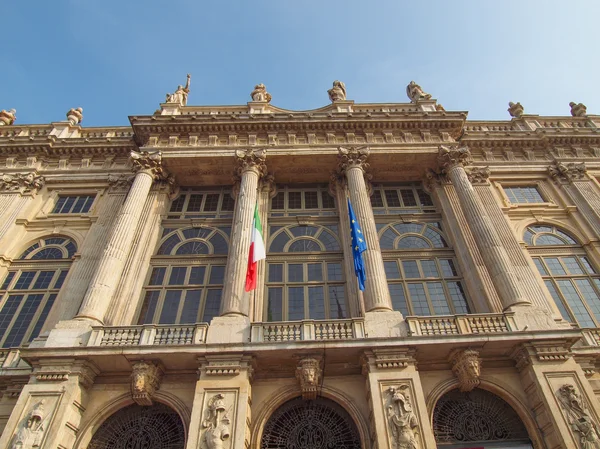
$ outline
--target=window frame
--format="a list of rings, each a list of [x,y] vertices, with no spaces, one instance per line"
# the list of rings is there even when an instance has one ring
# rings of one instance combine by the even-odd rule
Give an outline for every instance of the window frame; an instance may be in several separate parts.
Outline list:
[[[517,181],[519,180],[512,180],[510,181],[494,181],[494,184],[499,192],[505,207],[514,208],[535,208],[558,207],[555,203],[551,194],[545,186],[545,182],[542,180],[533,181],[529,180]],[[536,189],[538,193],[543,200],[543,202],[529,203],[513,203],[510,199],[506,191],[507,188],[532,188]]]

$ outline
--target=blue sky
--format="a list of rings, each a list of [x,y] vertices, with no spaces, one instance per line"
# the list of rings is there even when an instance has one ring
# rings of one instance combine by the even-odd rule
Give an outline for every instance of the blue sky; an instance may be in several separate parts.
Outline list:
[[[598,35],[599,0],[412,1],[296,0],[249,1],[61,0],[5,0],[1,8],[3,45],[0,55],[0,109],[17,108],[17,123],[43,123],[64,120],[67,109],[81,106],[84,110],[84,126],[127,125],[129,115],[153,114],[166,94],[185,82],[186,72],[193,75],[188,105],[245,104],[255,83],[265,83],[276,106],[297,110],[314,109],[329,103],[326,92],[335,78],[346,82],[348,98],[360,102],[406,102],[405,85],[413,79],[449,110],[467,110],[471,119],[508,119],[507,102],[520,100],[527,113],[545,115],[569,115],[569,101],[584,102],[590,114],[600,114]]]

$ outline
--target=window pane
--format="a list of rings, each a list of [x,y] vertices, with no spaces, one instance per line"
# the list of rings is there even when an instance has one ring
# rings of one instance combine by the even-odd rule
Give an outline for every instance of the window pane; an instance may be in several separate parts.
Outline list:
[[[321,192],[322,203],[322,207],[325,209],[331,209],[335,208],[335,204],[334,199],[328,192]]]
[[[563,245],[567,244],[564,241],[557,237],[553,235],[547,234],[543,234],[538,236],[535,242],[535,245]]]
[[[402,262],[404,273],[405,278],[419,278],[420,276],[417,263],[416,261],[404,261]]]
[[[222,293],[222,289],[209,289],[207,292],[206,303],[202,320],[204,322],[210,322],[214,317],[218,316],[220,312]]]
[[[66,201],[61,210],[60,213],[70,213],[72,207],[76,199],[76,197],[67,197]]]
[[[159,324],[175,324],[181,296],[183,290],[167,290],[166,293],[164,302],[160,316],[159,320]]]
[[[11,329],[3,345],[4,348],[15,347],[20,345],[31,322],[43,298],[44,294],[29,294],[23,306],[20,311],[18,316]]]
[[[308,281],[321,281],[323,280],[322,269],[322,264],[320,263],[317,263],[313,264],[308,264]]]
[[[271,209],[284,209],[284,192],[278,192],[275,197],[272,198],[271,203]]]
[[[187,267],[172,267],[171,272],[169,280],[169,285],[183,285],[185,281],[186,271],[187,271]]]
[[[68,273],[68,270],[61,270],[61,271],[56,281],[55,282],[54,288],[57,289],[61,288],[66,277]]]
[[[421,265],[423,272],[424,277],[431,277],[435,278],[439,277],[439,273],[438,271],[434,260],[421,260]]]
[[[539,258],[533,258],[534,263],[542,276],[547,276],[548,274],[542,262]]]
[[[191,268],[190,278],[188,284],[191,285],[202,285],[204,284],[204,280],[206,268],[205,266],[197,266]]]
[[[197,322],[198,316],[198,312],[201,300],[202,290],[188,290],[186,293],[183,307],[180,320],[179,321],[180,324],[192,324]]]
[[[396,261],[384,261],[384,267],[387,279],[399,279],[401,278],[398,266]]]
[[[291,282],[302,282],[304,281],[303,270],[303,265],[301,264],[289,264],[288,267],[288,281]]]
[[[549,291],[554,301],[562,316],[566,321],[573,322],[574,320],[570,315],[565,306],[552,281],[546,279],[545,284]]]
[[[309,300],[309,318],[314,319],[326,319],[325,311],[324,296],[323,286],[317,286],[308,288]]]
[[[54,303],[55,299],[57,295],[52,293],[49,297],[36,323],[34,328],[31,333],[27,341],[30,342],[34,339],[37,338]]]
[[[589,308],[592,312],[596,319],[600,319],[600,299],[597,294],[593,287],[588,279],[576,279],[575,282],[579,290],[583,296]]]
[[[187,208],[187,212],[199,212],[201,209],[202,197],[204,196],[201,194],[191,194],[189,198],[189,200]]]
[[[144,300],[138,324],[147,324],[152,323],[158,300],[160,292],[158,291],[147,291]]]
[[[54,277],[55,271],[41,271],[38,276],[34,284],[33,289],[44,289],[48,288],[51,282],[53,277]]]
[[[268,287],[268,300],[267,317],[267,321],[282,321],[282,287]]]
[[[304,319],[304,287],[288,287],[288,320],[300,320]]]
[[[420,237],[414,236],[408,236],[400,239],[397,245],[398,249],[409,249],[430,248],[430,245],[427,241]]]
[[[450,314],[451,312],[447,302],[444,290],[442,284],[438,282],[428,282],[427,285],[428,292],[432,303],[435,314],[443,315]]]
[[[180,212],[183,210],[183,206],[187,197],[184,195],[182,195],[171,203],[170,213],[171,212]]]
[[[211,285],[222,285],[224,280],[225,266],[212,266],[211,269],[209,283]]]
[[[67,199],[67,197],[59,197],[52,212],[53,213],[60,213]]]
[[[329,297],[330,319],[343,319],[347,317],[347,314],[345,300],[345,291],[344,286],[340,285],[335,286],[329,286]]]
[[[297,239],[289,246],[288,251],[291,252],[317,252],[322,250],[318,243],[312,240],[304,239]]]
[[[579,257],[580,262],[582,263],[585,269],[588,274],[596,274],[596,272],[589,261],[587,257]]]
[[[331,281],[339,281],[343,280],[343,278],[342,267],[340,263],[329,263],[327,264],[328,276],[328,280]]]
[[[390,295],[392,300],[393,309],[401,312],[405,316],[409,315],[408,309],[405,296],[404,288],[402,284],[389,284]]]
[[[234,210],[235,200],[230,196],[232,195],[228,192],[224,192],[222,200],[221,211],[232,211]]]
[[[536,187],[505,187],[505,192],[511,203],[543,203],[544,201]]]
[[[2,290],[3,290],[7,289],[10,284],[16,273],[17,272],[9,272],[2,285],[0,288]]]
[[[422,316],[427,316],[431,315],[427,301],[425,292],[422,284],[416,284],[412,283],[408,284],[409,294],[413,310],[415,315]]]
[[[14,289],[20,290],[24,290],[29,289],[31,283],[36,273],[35,271],[24,271],[19,278],[14,287]]]
[[[284,251],[284,247],[290,239],[290,238],[285,231],[284,231],[280,233],[273,239],[271,244],[269,248],[269,252],[282,252]]]
[[[211,211],[217,211],[218,207],[219,198],[220,194],[207,194],[206,197],[204,208],[205,213],[206,212]]]
[[[398,196],[398,192],[395,190],[385,190],[385,196],[388,208],[389,207],[400,207],[401,205],[400,200]]]
[[[544,260],[550,271],[552,275],[565,275],[566,273],[564,269],[557,258],[544,258]]]
[[[561,292],[567,301],[577,321],[581,327],[595,327],[595,325],[577,292],[569,280],[558,280],[557,283]]]
[[[433,206],[433,202],[429,194],[428,194],[422,189],[416,189],[418,196],[422,206]]]
[[[19,306],[22,299],[23,299],[24,295],[10,295],[7,300],[0,312],[0,339],[3,337],[16,311]]]
[[[380,190],[375,190],[374,189],[373,194],[370,198],[372,207],[384,207],[382,195]]]
[[[576,257],[563,257],[562,260],[563,264],[565,265],[567,270],[569,274],[574,275],[584,274],[584,273],[581,267],[578,263]]]
[[[166,270],[166,267],[156,267],[154,268],[153,268],[151,276],[150,275],[149,285],[162,285],[164,278]]]
[[[288,192],[288,208],[291,209],[300,209],[302,208],[301,199],[302,193],[300,192]]]
[[[269,264],[268,267],[269,267],[269,271],[268,282],[282,282],[283,280],[283,264]]]
[[[400,192],[402,199],[402,200],[404,207],[417,206],[417,202],[416,200],[412,189],[401,189]]]
[[[317,209],[318,207],[318,199],[317,192],[315,191],[306,191],[304,192],[305,198],[305,208],[308,209]]]
[[[460,282],[448,282],[447,285],[454,308],[455,309],[455,313],[459,314],[466,313],[470,313],[464,290]]]

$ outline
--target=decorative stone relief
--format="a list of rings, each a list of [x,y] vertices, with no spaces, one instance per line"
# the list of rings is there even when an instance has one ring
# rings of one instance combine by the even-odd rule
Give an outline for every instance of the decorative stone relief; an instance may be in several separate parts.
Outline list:
[[[432,95],[424,92],[420,85],[416,84],[413,80],[406,86],[406,92],[408,97],[412,103],[416,103],[421,99],[427,100],[431,99]]]
[[[13,124],[16,119],[16,111],[15,109],[11,109],[7,111],[5,110],[1,110],[0,113],[0,126],[9,126]]]
[[[338,166],[342,173],[345,173],[348,169],[358,167],[362,169],[363,171],[368,169],[369,165],[366,161],[370,153],[370,149],[366,146],[360,147],[338,147]]]
[[[235,156],[237,164],[235,175],[241,177],[243,172],[249,170],[256,170],[261,178],[263,176],[267,173],[266,160],[266,150],[262,149],[260,150],[249,149],[245,150],[236,150]]]
[[[579,438],[579,447],[586,449],[600,448],[600,430],[596,421],[590,415],[585,403],[580,395],[572,384],[564,384],[557,392],[557,396],[561,404],[568,423]]]
[[[515,103],[511,102],[508,102],[509,106],[508,111],[511,117],[518,118],[520,118],[523,114],[524,113],[524,109],[520,102]]]
[[[316,399],[319,386],[321,381],[322,373],[320,359],[308,357],[301,360],[300,361],[296,369],[296,378],[298,379],[302,393],[303,399],[309,400]]]
[[[134,363],[132,367],[131,382],[132,396],[134,401],[139,405],[148,406],[152,405],[152,397],[159,388],[163,371],[161,366],[153,362],[139,361]]]
[[[45,413],[44,409],[45,401],[43,399],[35,405],[24,423],[17,429],[12,445],[12,449],[25,449],[40,448],[45,431],[47,426],[45,420]]]
[[[76,109],[72,108],[68,111],[66,115],[68,120],[70,124],[74,126],[80,124],[83,119],[83,109],[80,107]]]
[[[571,115],[574,117],[585,117],[587,114],[587,110],[586,106],[582,103],[577,104],[574,102],[570,102],[569,105],[571,109]]]
[[[449,361],[452,367],[453,372],[457,378],[459,383],[460,392],[469,392],[471,391],[480,384],[481,360],[477,351],[469,349],[458,349],[451,352],[449,357]]]
[[[205,413],[206,418],[202,421],[202,427],[205,429],[201,437],[200,445],[201,449],[220,449],[224,448],[224,443],[231,437],[230,423],[225,404],[225,396],[220,393],[209,399]]]
[[[386,404],[386,408],[391,441],[390,447],[397,449],[419,449],[419,444],[417,440],[418,432],[418,423],[417,418],[413,411],[409,393],[410,387],[405,384],[395,387],[390,387],[387,391]]]
[[[344,83],[337,80],[333,82],[333,87],[328,90],[328,94],[331,101],[333,102],[346,100],[346,88]]]
[[[551,177],[556,180],[565,180],[572,181],[581,180],[585,178],[586,171],[586,167],[584,162],[574,163],[565,163],[556,161],[554,165],[549,167],[548,170]]]
[[[37,172],[32,172],[28,173],[4,174],[0,180],[0,190],[27,193],[37,193],[38,190],[42,188],[45,182],[44,177],[37,174]]]
[[[191,75],[187,73],[187,81],[185,87],[179,85],[176,91],[172,94],[166,93],[166,103],[174,103],[178,104],[182,106],[186,106],[187,104],[188,95],[190,91],[190,87]]]
[[[489,179],[490,173],[491,173],[489,167],[472,167],[467,173],[469,180],[472,184],[487,184]]]
[[[438,158],[437,158],[439,166],[444,173],[458,165],[467,165],[471,160],[471,153],[466,145],[462,147],[454,146],[440,145],[439,148]]]
[[[166,181],[170,183],[174,183],[174,178],[168,174],[162,165],[162,152],[160,151],[151,152],[143,151],[142,152],[130,151],[130,157],[133,164],[133,171],[146,171],[152,175],[157,181]]]
[[[270,102],[272,98],[271,94],[268,93],[264,84],[260,83],[261,84],[256,85],[254,89],[251,93],[251,97],[253,101],[260,102]]]
[[[107,180],[110,188],[116,190],[125,189],[129,188],[133,180],[133,176],[122,174],[119,175],[109,174]]]

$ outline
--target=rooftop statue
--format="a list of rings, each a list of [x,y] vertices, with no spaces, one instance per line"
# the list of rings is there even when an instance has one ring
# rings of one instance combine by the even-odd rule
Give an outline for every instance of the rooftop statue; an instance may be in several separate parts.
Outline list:
[[[3,110],[0,111],[0,126],[8,126],[13,124],[16,119],[16,110],[14,109],[10,109],[9,111]]]
[[[428,100],[432,98],[431,94],[424,92],[420,86],[413,81],[411,81],[406,88],[406,92],[408,97],[412,103],[416,103],[422,99]]]
[[[66,115],[69,122],[72,126],[79,124],[83,119],[83,115],[82,113],[83,111],[81,107],[77,108],[72,108],[68,111]]]
[[[587,114],[587,110],[586,106],[582,103],[577,104],[574,102],[570,102],[569,105],[571,108],[571,115],[574,117],[585,117]]]
[[[182,106],[187,106],[187,100],[190,89],[190,85],[191,75],[187,73],[187,81],[185,87],[179,85],[176,91],[172,94],[166,94],[166,103],[178,103]]]
[[[511,102],[508,102],[509,106],[508,111],[511,117],[517,118],[521,117],[524,111],[524,109],[520,102],[515,103]]]
[[[270,102],[272,98],[271,94],[268,93],[264,84],[260,83],[261,84],[256,85],[254,89],[251,93],[251,97],[253,101],[260,102]]]
[[[346,100],[346,91],[345,84],[342,82],[337,80],[333,82],[333,87],[328,90],[329,97],[332,102],[341,101]]]

